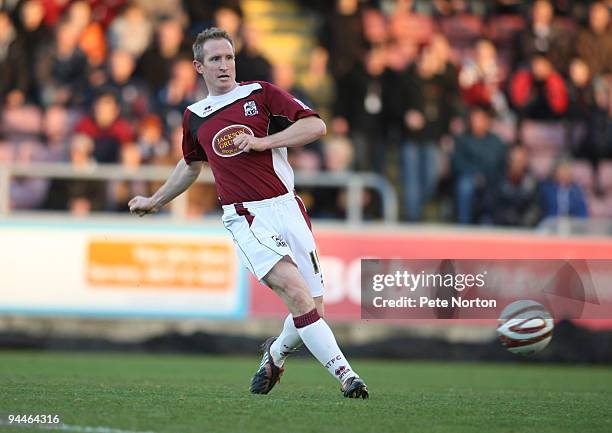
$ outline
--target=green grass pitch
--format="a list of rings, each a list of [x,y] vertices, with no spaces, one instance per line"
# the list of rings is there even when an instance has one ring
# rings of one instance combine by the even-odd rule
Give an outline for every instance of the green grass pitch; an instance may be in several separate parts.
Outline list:
[[[353,365],[367,381],[371,394],[370,400],[350,400],[342,397],[337,382],[313,359],[289,359],[281,383],[267,396],[249,395],[248,388],[250,378],[259,363],[259,358],[208,357],[157,355],[0,352],[0,412],[5,419],[8,413],[58,413],[66,425],[77,426],[68,431],[95,432],[85,427],[103,427],[132,432],[174,433],[233,432],[284,433],[317,432],[398,432],[459,433],[468,432],[509,433],[612,432],[612,369],[599,367],[544,365],[418,362],[387,362],[355,359]],[[0,431],[20,433],[54,431],[32,428],[14,428],[3,425]]]

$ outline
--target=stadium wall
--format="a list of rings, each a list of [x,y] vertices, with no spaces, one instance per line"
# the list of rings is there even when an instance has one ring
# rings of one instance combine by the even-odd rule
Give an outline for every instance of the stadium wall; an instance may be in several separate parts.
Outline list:
[[[78,335],[80,331],[89,336],[127,336],[131,339],[163,333],[169,329],[190,332],[200,329],[249,335],[272,333],[287,311],[273,293],[248,276],[239,265],[231,241],[218,222],[201,224],[178,224],[166,219],[138,220],[131,219],[105,220],[25,219],[15,218],[0,221],[0,260],[3,270],[0,280],[0,329],[16,331],[25,329],[35,333],[55,331]],[[337,324],[342,339],[360,342],[391,335],[405,334],[443,338],[455,341],[474,341],[490,338],[495,327],[492,321],[457,323],[453,321],[396,321],[391,323],[360,320],[360,258],[389,258],[440,259],[444,258],[499,259],[612,259],[612,244],[605,238],[563,238],[520,231],[478,230],[423,226],[407,227],[366,226],[354,229],[338,225],[315,224],[315,230],[326,286],[326,317]],[[612,320],[595,320],[580,323],[592,328],[612,328]]]

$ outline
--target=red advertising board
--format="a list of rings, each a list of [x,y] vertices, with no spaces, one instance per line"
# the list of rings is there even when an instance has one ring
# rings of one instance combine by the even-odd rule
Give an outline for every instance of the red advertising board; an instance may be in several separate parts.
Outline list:
[[[567,238],[528,234],[494,232],[455,232],[444,230],[439,233],[402,230],[397,232],[385,230],[375,231],[371,230],[359,231],[323,228],[315,231],[325,283],[325,316],[332,320],[347,321],[360,319],[360,259],[365,258],[444,259],[612,259],[612,241],[604,238]],[[250,315],[260,317],[284,317],[287,309],[271,290],[251,278]],[[612,320],[593,322],[593,326],[612,326]]]

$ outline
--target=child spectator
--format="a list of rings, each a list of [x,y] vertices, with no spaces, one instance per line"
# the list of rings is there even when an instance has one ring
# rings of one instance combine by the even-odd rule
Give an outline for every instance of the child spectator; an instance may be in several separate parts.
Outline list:
[[[572,179],[571,168],[570,161],[561,159],[556,165],[553,176],[542,183],[540,199],[544,218],[557,217],[575,217],[584,218],[588,216],[588,212],[583,191]]]

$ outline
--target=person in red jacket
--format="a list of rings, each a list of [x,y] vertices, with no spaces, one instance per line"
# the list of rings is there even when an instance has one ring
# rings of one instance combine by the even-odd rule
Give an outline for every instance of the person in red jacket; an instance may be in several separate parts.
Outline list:
[[[110,90],[104,89],[96,96],[93,106],[92,114],[81,119],[77,124],[74,131],[88,136],[94,140],[93,156],[96,162],[101,163],[117,163],[121,161],[122,148],[133,144],[133,131],[128,121],[120,116],[120,107],[115,93]]]
[[[566,84],[560,73],[556,71],[549,59],[541,55],[535,55],[531,60],[529,69],[522,69],[515,73],[510,84],[510,97],[513,105],[522,117],[531,119],[548,120],[556,119],[566,113],[568,106],[568,92]]]

